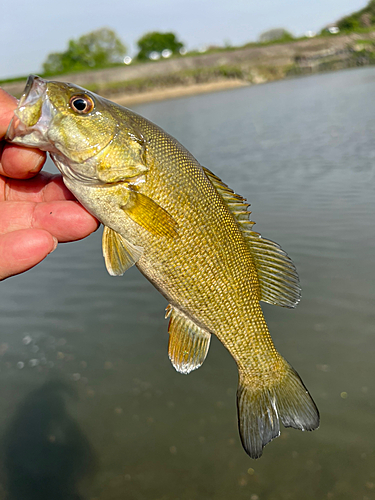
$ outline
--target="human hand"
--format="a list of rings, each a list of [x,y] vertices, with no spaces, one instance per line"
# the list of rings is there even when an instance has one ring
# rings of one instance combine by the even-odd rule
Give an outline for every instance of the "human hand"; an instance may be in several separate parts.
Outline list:
[[[13,112],[17,105],[17,100],[0,88],[0,280],[24,272],[37,264],[56,248],[58,242],[74,241],[84,238],[97,229],[99,222],[81,206],[63,184],[61,176],[44,173],[39,173],[46,159],[46,154],[38,150],[5,143],[4,138],[8,126],[13,116]]]

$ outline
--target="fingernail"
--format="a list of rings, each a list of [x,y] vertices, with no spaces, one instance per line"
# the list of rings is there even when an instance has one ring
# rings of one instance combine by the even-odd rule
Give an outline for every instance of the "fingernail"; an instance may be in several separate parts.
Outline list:
[[[56,249],[58,245],[58,241],[54,236],[53,238],[54,242],[54,246],[52,250],[49,252],[52,253],[55,249],[56,251]]]
[[[39,172],[40,169],[44,161],[45,160],[43,156],[40,156],[38,153],[38,159],[35,167],[28,172],[33,173]],[[37,154],[36,152],[35,155]]]

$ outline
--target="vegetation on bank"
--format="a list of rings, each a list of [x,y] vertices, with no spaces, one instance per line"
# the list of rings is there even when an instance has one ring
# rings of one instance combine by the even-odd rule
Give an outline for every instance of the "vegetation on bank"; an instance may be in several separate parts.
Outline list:
[[[361,32],[370,30],[375,29],[375,0],[370,0],[367,6],[360,10],[342,18],[337,23],[338,28],[342,31],[347,32]]]
[[[46,60],[43,64],[43,71],[38,73],[39,76],[48,78],[54,76],[71,73],[83,72],[116,67],[124,67],[124,61],[118,50],[114,53],[110,52],[107,58],[102,57],[102,50],[97,50],[98,54],[88,54],[86,40],[91,38],[91,34],[99,34],[108,29],[104,28],[82,36],[77,41],[73,40],[69,41],[67,50],[61,53],[52,53],[47,56]],[[288,36],[283,38],[262,42],[253,42],[240,46],[227,45],[223,47],[218,46],[205,48],[202,50],[183,51],[184,47],[176,38],[172,43],[172,50],[168,46],[166,50],[171,50],[172,54],[167,57],[191,57],[227,51],[233,51],[244,48],[257,47],[290,42],[291,40]],[[155,50],[150,50],[150,46],[145,48],[140,38],[139,52],[140,56],[135,58],[131,65],[154,61],[156,63],[160,58],[151,59],[144,57],[144,53],[158,52]],[[0,80],[0,85],[5,84],[19,82],[26,80],[28,75],[27,75]],[[300,38],[291,38],[296,41],[306,37]],[[152,47],[160,49],[158,45]],[[150,33],[150,35],[156,35],[156,33]],[[79,43],[83,40],[83,44]]]
[[[296,57],[294,63],[282,65],[267,65],[266,63],[255,66],[244,63],[208,67],[203,67],[148,77],[124,81],[86,84],[88,89],[105,97],[116,99],[117,95],[124,94],[129,96],[149,91],[163,89],[229,80],[242,81],[250,85],[278,80],[285,78],[306,75],[320,72],[344,69],[375,64],[375,41],[361,40],[355,50],[348,50],[344,58],[342,55],[313,58]]]
[[[134,60],[126,56],[127,50],[126,46],[114,31],[107,28],[103,28],[83,35],[76,40],[69,40],[67,49],[60,53],[52,53],[48,55],[43,65],[43,77],[115,67],[123,67],[124,63],[140,64],[165,58],[196,56],[231,51],[248,48],[297,42],[315,36],[322,37],[339,35],[324,28],[321,33],[297,38],[283,28],[277,28],[261,34],[258,42],[251,42],[241,46],[233,46],[228,43],[223,46],[213,46],[199,50],[187,52],[182,42],[178,40],[174,33],[161,33],[157,32],[147,33],[138,40],[138,52]],[[115,93],[135,89],[142,89],[191,83],[207,82],[216,79],[235,78],[252,82],[251,73],[242,66],[202,68],[172,74],[121,82],[107,83],[105,88],[92,83],[92,90]],[[370,0],[365,8],[341,19],[335,24],[341,34],[356,33],[366,33],[375,31],[375,0]],[[375,56],[375,44],[370,40],[355,40],[355,47],[348,45],[349,56],[347,62],[348,66],[368,64],[374,64]],[[307,65],[296,61],[292,68],[284,68],[285,75],[305,73]],[[1,80],[0,84],[11,83],[25,80],[25,76]],[[323,60],[313,66],[325,67],[335,66],[334,61],[327,61]],[[274,69],[273,73],[280,73]]]
[[[136,56],[139,61],[157,60],[162,55],[169,57],[173,55],[179,55],[184,48],[184,44],[178,40],[175,34],[170,32],[166,33],[154,32],[146,33],[146,34],[138,40],[137,45],[139,50],[137,56]]]
[[[235,80],[250,84],[264,83],[285,78],[327,71],[337,70],[360,66],[375,65],[375,40],[363,38],[355,40],[343,50],[333,53],[329,50],[297,52],[295,58],[288,64],[281,65],[267,64],[267,59],[262,63],[254,65],[251,61],[244,60],[233,64],[206,66],[160,74],[152,76],[137,78],[131,80],[111,81],[97,81],[93,78],[92,83],[84,83],[85,88],[106,97],[116,99],[117,95],[125,94],[129,96],[136,94],[149,92],[153,90],[163,90],[179,86],[188,86],[222,81]]]
[[[88,58],[87,54],[81,49],[79,41],[89,38],[92,33],[81,36],[77,41],[71,40],[68,44],[68,48],[65,52],[59,53],[52,53],[48,55],[43,66],[43,71],[38,73],[39,76],[48,78],[49,77],[58,75],[79,72],[83,72],[116,67],[123,67],[125,62],[121,59],[118,51],[115,59],[112,53],[104,60],[99,50],[99,58],[94,53],[90,58],[90,64],[85,62]],[[199,50],[183,51],[184,47],[179,45],[179,50],[173,50],[169,57],[191,57],[224,52],[228,52],[242,49],[253,48],[295,42],[306,39],[307,37],[302,37],[296,38],[286,31],[284,35],[279,38],[271,39],[266,41],[252,42],[247,43],[241,46],[234,46],[227,44],[224,46],[213,46]],[[18,82],[26,80],[28,75],[27,75],[0,80],[0,85],[5,84]],[[153,59],[144,58],[142,55],[132,60],[132,65],[137,64],[154,61],[156,64],[159,59]],[[107,29],[105,28],[93,33],[96,33]],[[83,43],[83,47],[87,44]],[[140,52],[143,50],[141,46]]]
[[[182,85],[191,85],[231,79],[238,80],[242,80],[251,83],[255,83],[257,79],[264,79],[264,81],[281,77],[276,68],[272,67],[268,68],[265,66],[256,71],[252,71],[244,68],[239,65],[227,66],[222,66],[206,67],[185,70],[174,73],[165,74],[125,81],[101,83],[103,84],[94,83],[85,86],[90,90],[105,96],[113,96],[117,94],[125,93],[130,94],[142,92],[146,92],[151,90],[172,87]]]
[[[83,35],[76,40],[69,40],[67,49],[63,52],[50,53],[43,64],[43,76],[49,76],[89,70],[106,68],[117,64],[121,64],[127,51],[126,47],[118,36],[113,30],[107,28],[103,28]]]

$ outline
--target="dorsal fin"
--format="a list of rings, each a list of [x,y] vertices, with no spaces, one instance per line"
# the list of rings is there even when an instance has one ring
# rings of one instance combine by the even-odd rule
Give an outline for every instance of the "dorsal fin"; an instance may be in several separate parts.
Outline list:
[[[251,229],[255,222],[251,221],[249,217],[251,213],[247,208],[251,205],[246,202],[246,199],[241,196],[237,194],[231,189],[218,177],[205,167],[202,167],[205,173],[222,198],[232,214],[235,218],[240,224],[241,229]]]
[[[249,219],[251,213],[248,209],[249,205],[244,198],[237,194],[224,183],[214,174],[204,167],[203,168],[205,173],[222,198],[238,224],[248,245],[254,261],[258,276],[260,287],[260,300],[268,303],[282,306],[292,308],[296,306],[300,299],[301,293],[298,275],[295,266],[290,258],[281,248],[278,244],[270,240],[264,238],[258,233],[251,230],[255,223]]]
[[[263,238],[259,233],[252,231],[246,231],[245,239],[248,243],[257,270],[261,291],[260,300],[268,303],[285,307],[292,308],[296,306],[300,300],[301,292],[298,274],[294,264],[287,254],[281,248],[278,244],[270,240]]]

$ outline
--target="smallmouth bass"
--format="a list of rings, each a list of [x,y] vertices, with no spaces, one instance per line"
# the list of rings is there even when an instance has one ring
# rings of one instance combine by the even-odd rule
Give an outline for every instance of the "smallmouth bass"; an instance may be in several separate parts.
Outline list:
[[[238,366],[239,378],[237,401],[240,437],[245,450],[252,458],[260,458],[264,446],[280,434],[280,420],[284,426],[304,430],[315,430],[319,424],[319,414],[315,404],[297,373],[275,349],[260,307],[260,301],[293,308],[300,299],[299,279],[294,264],[280,246],[254,231],[246,200],[234,192],[216,176],[203,166],[176,140],[151,122],[125,108],[72,84],[44,80],[31,75],[7,133],[8,141],[48,151],[62,175],[65,183],[82,205],[103,223],[103,255],[108,272],[112,275],[121,275],[134,264],[169,301],[166,315],[169,319],[169,357],[176,370],[186,374],[201,366],[208,352],[211,336],[215,334],[231,354]]]

